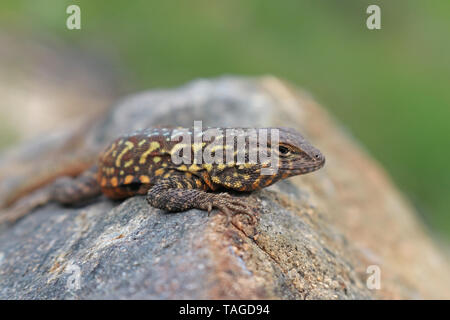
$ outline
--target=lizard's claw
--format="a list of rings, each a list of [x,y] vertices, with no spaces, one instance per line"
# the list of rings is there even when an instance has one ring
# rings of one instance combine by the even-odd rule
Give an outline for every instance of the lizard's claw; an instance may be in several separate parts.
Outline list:
[[[213,208],[212,203],[208,203],[207,207],[208,217],[209,217],[211,213]]]

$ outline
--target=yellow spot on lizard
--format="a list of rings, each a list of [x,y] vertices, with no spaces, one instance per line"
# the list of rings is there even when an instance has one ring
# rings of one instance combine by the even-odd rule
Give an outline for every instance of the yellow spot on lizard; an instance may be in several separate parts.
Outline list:
[[[237,188],[235,189],[242,187],[242,183],[239,181],[235,181],[232,186],[234,187],[232,188]]]
[[[149,183],[150,181],[150,180],[149,176],[143,175],[142,174],[139,178],[140,182],[143,183]]]
[[[118,185],[118,181],[117,177],[113,177],[112,179],[111,177],[110,183],[113,187],[117,187]]]
[[[124,163],[124,168],[126,168],[130,166],[134,163],[134,160],[132,159],[130,160],[128,160],[128,161]]]
[[[126,146],[118,156],[116,159],[115,163],[116,167],[120,167],[121,165],[121,158],[130,150],[134,148],[134,144],[132,143],[133,142],[127,141],[125,143]]]
[[[205,163],[204,165],[203,163],[203,167],[209,172],[211,171],[213,167],[212,164]]]
[[[147,158],[149,154],[153,151],[158,149],[160,146],[159,142],[155,141],[152,141],[149,146],[148,150],[147,150],[142,154],[140,158],[139,163],[142,164],[146,163]]]
[[[228,166],[225,164],[218,164],[217,167],[218,170],[223,170]]]
[[[218,184],[222,182],[221,181],[219,178],[220,177],[214,176],[212,177],[211,178],[211,179],[213,182]]]
[[[196,172],[202,169],[200,168],[202,167],[197,166],[196,164],[192,164],[189,168],[188,171],[192,172]]]
[[[124,183],[127,184],[131,184],[134,178],[134,176],[132,175],[127,175],[124,180]]]

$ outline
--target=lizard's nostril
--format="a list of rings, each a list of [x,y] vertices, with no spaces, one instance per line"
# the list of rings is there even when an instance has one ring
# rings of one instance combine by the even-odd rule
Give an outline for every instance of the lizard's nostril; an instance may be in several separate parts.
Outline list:
[[[324,160],[324,158],[322,154],[320,153],[316,153],[315,152],[314,157],[316,161],[320,161]]]

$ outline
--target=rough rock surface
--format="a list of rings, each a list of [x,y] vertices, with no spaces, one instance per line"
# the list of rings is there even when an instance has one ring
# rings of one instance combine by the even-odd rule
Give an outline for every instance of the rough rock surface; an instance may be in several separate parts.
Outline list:
[[[307,95],[272,77],[253,79],[226,77],[212,80],[197,80],[175,90],[155,90],[128,97],[116,104],[101,118],[80,129],[68,130],[34,140],[0,157],[0,203],[5,203],[15,190],[26,189],[32,176],[37,180],[45,173],[51,176],[50,164],[57,162],[60,166],[74,160],[60,154],[70,151],[71,157],[92,159],[103,145],[124,132],[153,125],[170,125],[191,126],[194,120],[203,120],[203,126],[289,126],[297,128],[322,150],[328,160],[324,169],[311,174],[292,178],[250,195],[261,207],[257,239],[250,238],[233,226],[225,226],[223,216],[196,210],[173,214],[149,207],[142,195],[122,202],[113,202],[103,197],[73,209],[49,203],[0,233],[0,299],[105,299],[116,298],[171,299],[175,298],[204,299],[261,299],[333,299],[450,298],[449,262],[424,230],[413,209],[392,184],[382,169]],[[381,288],[377,290],[367,288],[367,267],[377,265],[381,272]]]

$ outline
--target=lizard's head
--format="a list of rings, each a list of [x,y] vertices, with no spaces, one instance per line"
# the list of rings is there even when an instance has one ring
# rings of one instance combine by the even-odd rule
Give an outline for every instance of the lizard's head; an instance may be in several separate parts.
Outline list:
[[[292,128],[279,128],[279,144],[277,156],[279,157],[279,169],[281,174],[288,176],[286,177],[308,173],[319,169],[325,165],[325,158],[320,151],[309,143],[302,135]]]
[[[246,153],[246,160],[249,160],[250,155],[258,153],[262,147],[266,148],[264,153],[269,156],[264,160],[259,159],[258,163],[250,162],[246,165],[239,165],[216,171],[217,177],[217,183],[233,189],[244,191],[251,191],[266,187],[280,180],[297,175],[305,174],[319,169],[324,166],[325,159],[321,152],[310,144],[302,135],[295,130],[290,128],[278,128],[278,147],[274,149],[275,157],[272,156],[272,128],[265,128],[268,134],[266,142],[259,141],[257,145],[253,147],[247,140]],[[273,162],[274,158],[277,162]],[[267,171],[262,171],[267,168]]]

